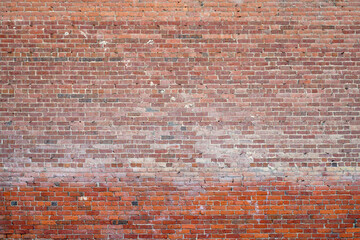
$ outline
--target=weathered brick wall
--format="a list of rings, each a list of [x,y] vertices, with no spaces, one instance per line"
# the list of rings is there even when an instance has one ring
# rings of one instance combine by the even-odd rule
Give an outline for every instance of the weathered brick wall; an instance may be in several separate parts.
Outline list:
[[[198,0],[154,1],[142,0],[68,0],[46,1],[2,0],[0,4],[0,77],[0,239],[298,239],[360,239],[360,91],[360,0]]]

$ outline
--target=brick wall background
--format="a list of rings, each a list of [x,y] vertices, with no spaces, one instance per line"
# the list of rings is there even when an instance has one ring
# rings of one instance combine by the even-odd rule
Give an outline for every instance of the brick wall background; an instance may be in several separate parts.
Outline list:
[[[65,0],[49,1],[3,0],[0,4],[0,80],[0,239],[360,239],[360,175],[359,170],[360,138],[360,0],[193,0],[120,0]]]

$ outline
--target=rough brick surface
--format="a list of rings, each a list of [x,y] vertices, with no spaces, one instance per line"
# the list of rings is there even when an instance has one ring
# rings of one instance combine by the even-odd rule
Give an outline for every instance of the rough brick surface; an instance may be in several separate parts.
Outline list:
[[[360,91],[360,0],[301,0],[297,1],[273,0],[170,1],[158,0],[87,1],[75,0],[41,1],[1,0],[0,9],[0,239],[360,239]]]

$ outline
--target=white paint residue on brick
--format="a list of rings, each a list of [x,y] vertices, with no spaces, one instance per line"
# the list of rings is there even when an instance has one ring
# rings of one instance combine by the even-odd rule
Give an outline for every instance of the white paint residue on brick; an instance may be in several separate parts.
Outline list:
[[[83,36],[87,39],[87,35],[84,31],[80,31]]]
[[[104,48],[108,42],[106,41],[102,41],[98,43],[100,44],[102,48]]]
[[[241,4],[245,1],[243,0],[233,0],[234,3]]]
[[[254,206],[255,204],[255,211],[258,216],[260,214],[259,205],[258,207],[258,202],[257,201],[253,201],[255,202]],[[260,224],[260,219],[259,218],[255,219],[257,220],[258,224]]]

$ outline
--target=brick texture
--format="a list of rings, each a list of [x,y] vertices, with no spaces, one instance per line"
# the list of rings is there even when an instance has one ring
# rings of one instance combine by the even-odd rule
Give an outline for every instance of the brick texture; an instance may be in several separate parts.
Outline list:
[[[0,8],[0,239],[321,239],[360,239],[360,0],[182,0],[176,1],[154,0],[56,0],[1,0]]]

